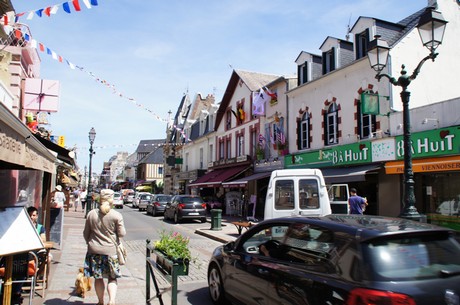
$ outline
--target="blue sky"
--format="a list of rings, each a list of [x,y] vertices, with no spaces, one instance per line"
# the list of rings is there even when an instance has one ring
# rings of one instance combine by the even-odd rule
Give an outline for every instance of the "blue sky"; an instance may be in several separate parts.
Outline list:
[[[41,59],[41,78],[61,81],[60,110],[50,116],[48,129],[55,135],[65,135],[67,148],[77,147],[77,163],[81,169],[88,165],[88,132],[93,126],[97,133],[94,145],[96,154],[93,158],[93,171],[100,173],[105,162],[118,151],[134,152],[140,140],[165,138],[166,125],[159,117],[166,119],[170,110],[175,112],[184,93],[188,92],[192,98],[199,92],[205,95],[213,92],[219,102],[232,72],[231,68],[280,75],[292,75],[296,73],[295,59],[302,50],[320,55],[319,48],[327,36],[345,38],[348,24],[353,25],[359,16],[367,16],[397,22],[427,5],[427,0],[348,0],[312,1],[304,0],[223,0],[219,1],[191,0],[156,1],[152,0],[98,0],[99,5],[88,10],[80,0],[81,11],[66,14],[60,5],[57,14],[29,20],[24,16],[19,21],[28,25],[33,38],[74,64],[85,68],[85,72],[74,70],[43,52],[39,52]],[[12,0],[16,12],[27,12],[61,3],[65,0]],[[121,97],[106,86],[94,80],[87,71],[115,86]],[[127,99],[134,98],[135,104]]]

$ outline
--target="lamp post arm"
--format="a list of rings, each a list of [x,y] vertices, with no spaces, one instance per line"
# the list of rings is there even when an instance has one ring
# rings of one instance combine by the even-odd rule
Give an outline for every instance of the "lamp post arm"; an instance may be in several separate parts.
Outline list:
[[[379,73],[374,77],[380,82],[381,77],[385,77],[389,79],[387,80],[389,80],[391,84],[396,85],[398,84],[398,81],[393,77],[387,74],[383,73]]]
[[[410,75],[410,80],[412,80],[416,79],[416,78],[420,72],[421,68],[426,61],[430,59],[433,61],[435,60],[438,55],[438,53],[431,52],[429,55],[422,59],[414,70],[411,76]]]

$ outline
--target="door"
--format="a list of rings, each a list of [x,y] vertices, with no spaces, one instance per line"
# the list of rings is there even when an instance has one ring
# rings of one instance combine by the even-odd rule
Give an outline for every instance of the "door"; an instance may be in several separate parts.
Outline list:
[[[332,212],[334,214],[349,214],[349,206],[348,202],[349,196],[349,191],[348,184],[335,184],[330,186],[328,191]]]

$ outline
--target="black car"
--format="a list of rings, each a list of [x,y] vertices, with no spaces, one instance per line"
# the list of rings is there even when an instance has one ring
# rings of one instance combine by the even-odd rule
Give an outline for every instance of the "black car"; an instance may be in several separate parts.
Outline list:
[[[166,206],[167,202],[171,201],[172,197],[171,195],[157,194],[155,194],[152,201],[147,205],[146,209],[146,213],[155,216],[159,214],[163,214]]]
[[[330,215],[323,217],[297,217],[273,219],[262,222],[248,230],[235,241],[219,247],[214,252],[208,266],[208,280],[210,296],[215,304],[224,304],[228,301],[238,304],[283,304],[310,305],[329,304],[334,305],[395,304],[422,305],[459,304],[460,284],[460,245],[449,229],[403,219],[374,216],[352,215]]]
[[[206,222],[206,205],[201,197],[192,195],[175,195],[166,205],[164,213],[164,219],[173,219],[176,224],[184,219],[199,219],[202,223]]]

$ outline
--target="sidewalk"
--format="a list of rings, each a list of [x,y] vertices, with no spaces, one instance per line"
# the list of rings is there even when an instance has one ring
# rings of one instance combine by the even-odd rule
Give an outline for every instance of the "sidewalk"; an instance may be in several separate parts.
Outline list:
[[[44,299],[37,295],[33,298],[33,305],[43,304],[47,305],[70,304],[97,304],[97,298],[93,287],[84,300],[76,295],[74,289],[74,284],[78,269],[83,266],[86,248],[82,233],[85,220],[84,215],[81,211],[75,212],[71,209],[65,212],[63,239],[63,244],[60,250],[54,249],[51,252],[53,259],[50,270],[48,287]],[[145,304],[145,241],[126,242],[129,255],[127,264],[121,267],[123,276],[118,281],[117,305],[124,305]],[[191,267],[188,276],[179,278],[179,284],[178,304],[211,304],[206,290],[206,273],[207,261],[203,260],[200,268]],[[204,228],[196,230],[196,233],[220,242],[234,241],[238,235],[236,227],[229,222],[237,220],[240,218],[223,216],[221,230],[210,230],[210,223],[203,224]],[[164,304],[171,304],[170,295],[166,293],[162,295]],[[150,304],[161,304],[155,298]],[[23,304],[27,304],[28,300],[25,296]],[[152,284],[151,296],[155,295]],[[168,284],[163,280],[164,287]],[[160,287],[162,283],[160,278]]]

